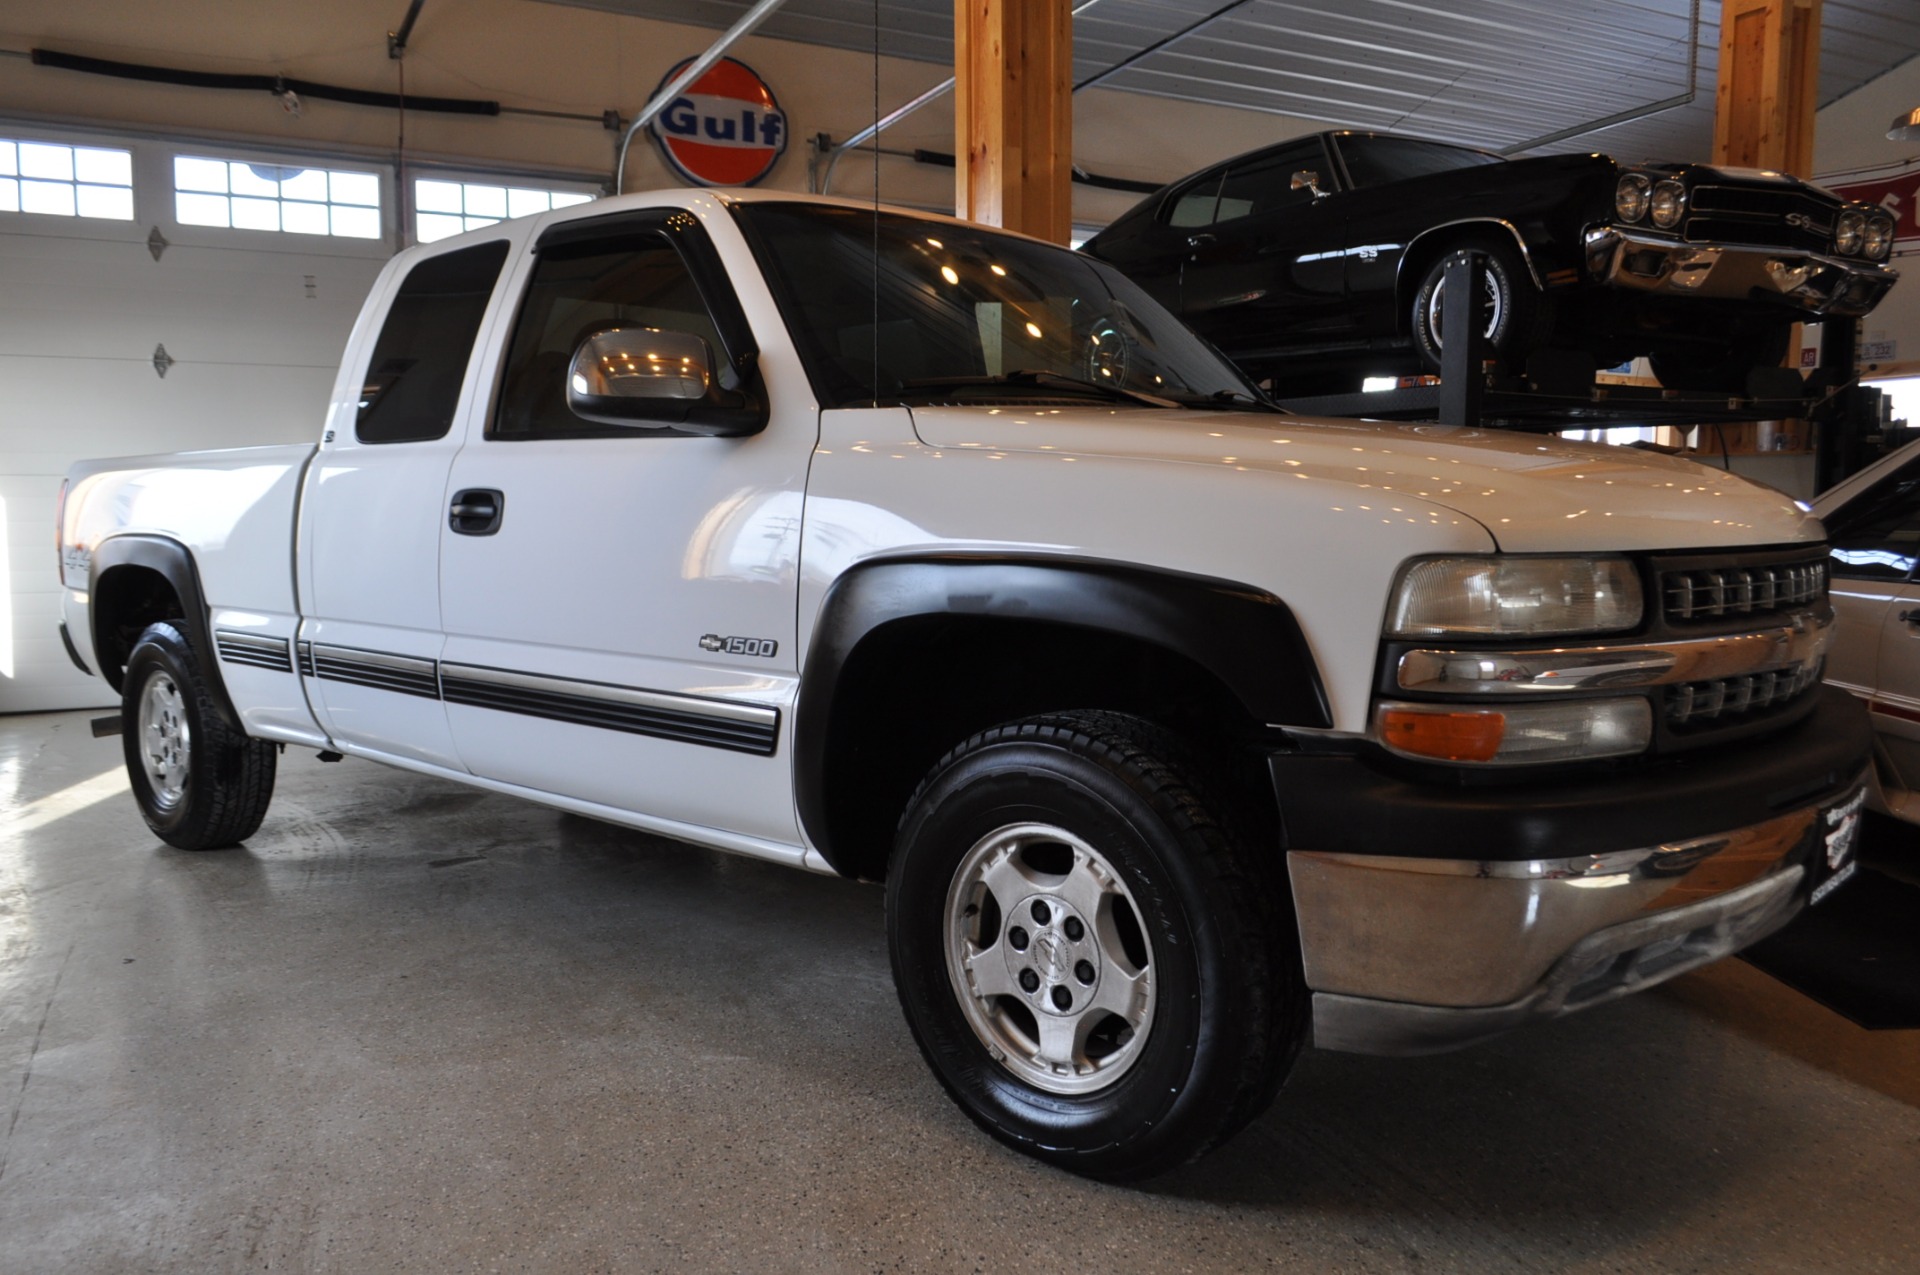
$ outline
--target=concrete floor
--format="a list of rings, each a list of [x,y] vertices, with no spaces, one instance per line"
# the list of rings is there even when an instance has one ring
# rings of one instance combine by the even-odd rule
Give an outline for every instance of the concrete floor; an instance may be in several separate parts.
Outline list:
[[[268,823],[246,849],[187,855],[148,836],[118,778],[119,740],[92,740],[83,713],[0,718],[0,1271],[1242,1271],[1920,1271],[1920,1032],[1866,1034],[1735,961],[1637,998],[1446,1057],[1389,1061],[1308,1053],[1274,1109],[1210,1160],[1138,1189],[1084,1182],[1001,1150],[946,1101],[909,1039],[887,976],[880,890],[680,846],[439,781],[290,751]]]

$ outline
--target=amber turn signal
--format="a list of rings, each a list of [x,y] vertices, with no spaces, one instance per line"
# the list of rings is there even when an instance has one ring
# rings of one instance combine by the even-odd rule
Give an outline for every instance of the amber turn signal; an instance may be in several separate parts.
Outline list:
[[[1452,711],[1442,712],[1390,707],[1381,711],[1378,721],[1382,743],[1402,754],[1448,761],[1484,762],[1493,760],[1499,752],[1506,728],[1505,714],[1498,711]]]

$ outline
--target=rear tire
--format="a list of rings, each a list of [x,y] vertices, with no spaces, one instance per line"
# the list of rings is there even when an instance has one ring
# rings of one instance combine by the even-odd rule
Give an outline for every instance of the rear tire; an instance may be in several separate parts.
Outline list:
[[[1110,713],[1075,712],[1028,719],[976,734],[937,763],[909,805],[889,868],[887,922],[896,986],[910,1026],[933,1071],[957,1103],[990,1134],[1018,1150],[1087,1176],[1116,1180],[1158,1174],[1193,1159],[1229,1137],[1269,1105],[1307,1036],[1307,1004],[1291,917],[1274,877],[1278,853],[1261,858],[1242,845],[1180,760],[1179,742],[1141,720]]]
[[[161,621],[146,628],[128,659],[123,687],[123,745],[132,790],[144,820],[157,837],[178,849],[201,850],[233,846],[258,830],[270,803],[278,755],[274,744],[251,738],[227,726],[216,707],[198,655],[176,626]]]

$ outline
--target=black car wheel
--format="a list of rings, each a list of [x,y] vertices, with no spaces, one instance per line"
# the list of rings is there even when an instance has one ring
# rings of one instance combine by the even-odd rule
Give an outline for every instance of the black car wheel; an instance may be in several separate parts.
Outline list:
[[[257,831],[271,800],[278,752],[271,742],[249,738],[226,725],[215,706],[197,653],[175,626],[162,622],[148,626],[129,655],[123,687],[123,743],[131,787],[142,816],[156,836],[179,849],[198,850],[232,846]]]
[[[1780,367],[1791,337],[1791,325],[1735,326],[1718,341],[1677,342],[1656,348],[1648,355],[1651,370],[1663,387],[1674,390],[1745,395],[1749,376],[1754,370]]]
[[[1026,1153],[1090,1176],[1119,1180],[1162,1172],[1195,1157],[1233,1133],[1270,1103],[1306,1036],[1306,1002],[1285,896],[1195,786],[1174,739],[1136,719],[1108,713],[1070,713],[1018,721],[973,736],[934,767],[907,809],[888,875],[887,924],[896,985],[909,1023],[934,1072],[962,1108],[992,1135]]]
[[[1538,342],[1543,302],[1516,250],[1496,239],[1476,239],[1454,244],[1428,266],[1414,300],[1410,321],[1413,343],[1427,371],[1436,372],[1440,369],[1444,344],[1445,273],[1448,260],[1459,250],[1472,250],[1483,255],[1488,322],[1484,334],[1493,353],[1509,370],[1523,371],[1525,359]]]

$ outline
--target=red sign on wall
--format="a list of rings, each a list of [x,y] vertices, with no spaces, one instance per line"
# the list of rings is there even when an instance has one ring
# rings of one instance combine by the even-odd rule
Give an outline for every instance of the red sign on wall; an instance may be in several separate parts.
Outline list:
[[[1896,219],[1895,240],[1897,244],[1912,245],[1920,241],[1920,164],[1903,170],[1871,170],[1861,173],[1838,174],[1818,181],[1841,198],[1876,204],[1893,213]]]
[[[649,125],[670,166],[685,180],[704,186],[751,185],[766,176],[787,146],[786,120],[768,84],[749,67],[733,58],[722,58],[672,100]],[[669,70],[660,87],[672,82],[693,60],[687,58]]]

